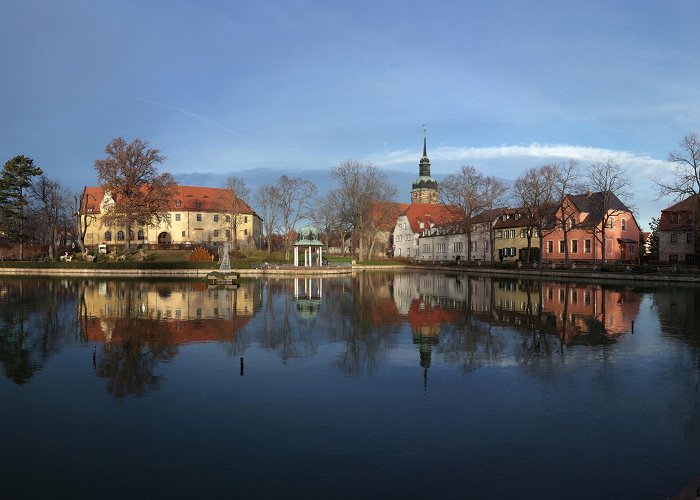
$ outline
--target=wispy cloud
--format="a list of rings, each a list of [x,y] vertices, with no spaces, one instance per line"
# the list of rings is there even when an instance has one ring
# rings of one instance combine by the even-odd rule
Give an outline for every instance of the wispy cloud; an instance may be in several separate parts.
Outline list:
[[[513,145],[503,145],[491,147],[467,148],[444,146],[433,149],[429,154],[432,162],[476,162],[484,160],[530,159],[542,161],[552,161],[564,159],[573,159],[582,162],[589,162],[602,161],[610,158],[622,165],[631,167],[642,168],[649,171],[661,168],[668,168],[668,161],[656,159],[648,155],[602,148],[561,144],[545,144],[533,143],[525,146]],[[380,166],[387,166],[410,163],[415,163],[420,155],[419,151],[410,149],[376,154],[370,159]]]
[[[254,140],[247,136],[229,128],[223,126],[207,118],[179,107],[166,104],[144,98],[135,98],[138,100],[153,105],[174,111],[175,111],[198,120],[230,134],[246,140],[253,144],[258,144]]]

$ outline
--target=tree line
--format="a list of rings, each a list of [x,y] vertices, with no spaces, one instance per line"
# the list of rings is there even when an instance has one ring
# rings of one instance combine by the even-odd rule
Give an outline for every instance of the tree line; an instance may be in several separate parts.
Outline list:
[[[345,251],[347,242],[361,261],[372,255],[381,234],[392,231],[399,213],[396,188],[379,168],[371,162],[347,160],[330,169],[335,186],[321,197],[315,184],[307,179],[283,175],[273,182],[261,184],[253,194],[242,178],[228,177],[225,186],[232,194],[227,219],[236,248],[241,216],[249,203],[262,219],[264,246],[269,253],[282,248],[289,260],[297,226],[305,220],[312,221],[326,238],[326,244],[333,242]],[[576,160],[542,165],[525,170],[510,187],[502,180],[482,173],[472,166],[465,166],[441,180],[440,201],[453,214],[453,220],[467,236],[467,251],[471,259],[471,237],[481,212],[512,205],[519,207],[532,231],[528,231],[528,249],[532,235],[545,235],[554,228],[563,228],[565,241],[573,222],[574,208],[563,204],[567,194],[588,191],[604,193],[594,200],[604,219],[596,237],[604,248],[606,242],[605,231],[609,218],[616,216],[610,193],[627,203],[633,194],[630,174],[612,159],[592,163],[584,173]],[[84,209],[86,202],[56,180],[48,178],[30,157],[17,155],[6,162],[0,174],[0,236],[5,242],[18,245],[20,259],[24,258],[25,243],[32,242],[48,246],[48,259],[55,259],[57,245],[65,244],[71,234],[83,251],[86,230],[94,220]],[[165,161],[165,155],[138,138],[129,143],[119,136],[106,145],[104,157],[94,163],[99,185],[111,194],[111,200],[102,215],[103,221],[128,229],[166,222],[176,182],[172,174],[159,172],[157,167]],[[680,149],[669,154],[670,173],[653,179],[659,197],[672,195],[676,200],[700,194],[700,138],[693,131],[680,142]],[[492,217],[489,228],[493,248],[494,233]],[[700,212],[700,196],[696,197]]]

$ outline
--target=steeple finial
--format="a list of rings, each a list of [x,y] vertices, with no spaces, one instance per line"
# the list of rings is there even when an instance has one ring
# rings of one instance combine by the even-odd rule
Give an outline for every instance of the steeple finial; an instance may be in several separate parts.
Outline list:
[[[427,157],[427,137],[426,126],[427,125],[423,124],[424,132],[424,140],[423,157]]]

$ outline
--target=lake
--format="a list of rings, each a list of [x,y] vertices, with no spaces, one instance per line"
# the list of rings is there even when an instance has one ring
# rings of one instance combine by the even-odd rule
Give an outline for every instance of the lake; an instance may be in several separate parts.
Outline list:
[[[0,443],[0,486],[3,497],[189,498],[193,497],[556,498],[664,498],[675,494],[700,473],[700,286],[563,282],[415,272],[365,272],[352,277],[244,280],[238,289],[208,289],[202,282],[83,279],[5,279],[0,282]]]

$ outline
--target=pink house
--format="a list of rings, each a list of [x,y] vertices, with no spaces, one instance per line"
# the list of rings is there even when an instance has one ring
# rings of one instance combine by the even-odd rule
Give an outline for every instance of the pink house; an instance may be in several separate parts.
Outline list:
[[[639,247],[640,229],[630,209],[613,194],[600,192],[594,193],[589,192],[582,195],[567,195],[556,211],[556,223],[543,232],[543,261],[565,261],[567,248],[570,262],[635,262],[639,255]],[[563,219],[568,229],[566,242],[562,225]],[[605,253],[603,257],[603,246]]]

